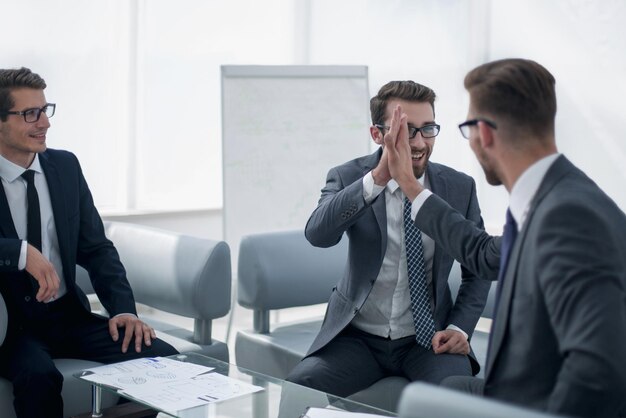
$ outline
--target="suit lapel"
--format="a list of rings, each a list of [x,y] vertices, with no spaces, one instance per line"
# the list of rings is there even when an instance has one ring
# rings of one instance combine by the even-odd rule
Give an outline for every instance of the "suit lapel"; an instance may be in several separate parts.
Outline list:
[[[387,244],[387,230],[386,207],[385,189],[374,201],[371,206],[375,218],[381,235],[380,257],[382,261],[384,257],[385,251]],[[364,176],[366,174],[377,166],[382,154],[382,146],[366,160],[362,167],[363,171],[362,172]]]
[[[60,255],[63,265],[66,282],[70,272],[65,264],[67,260],[67,246],[69,242],[69,232],[67,218],[67,210],[64,198],[64,191],[63,186],[58,169],[54,163],[46,153],[40,153],[39,157],[42,168],[45,174],[48,187],[59,246]]]
[[[511,303],[515,289],[516,282],[518,278],[517,272],[529,225],[532,223],[534,214],[537,207],[543,199],[558,182],[565,175],[574,167],[564,156],[560,156],[552,165],[547,172],[531,202],[527,217],[512,249],[500,298],[495,326],[492,330],[492,344],[490,350],[491,354],[487,361],[485,379],[488,379],[506,334],[507,329]],[[530,280],[534,278],[520,278],[520,280]]]
[[[17,239],[18,235],[15,228],[9,206],[3,186],[0,179],[0,230],[2,231],[3,237],[8,238],[13,238]]]
[[[431,192],[437,195],[445,201],[449,202],[447,182],[446,181],[441,174],[439,166],[433,163],[429,163],[426,170],[426,174]],[[443,254],[440,248],[436,244],[433,257],[432,274],[433,283],[432,286],[434,300],[436,305],[437,299],[437,285],[439,277],[439,271]]]

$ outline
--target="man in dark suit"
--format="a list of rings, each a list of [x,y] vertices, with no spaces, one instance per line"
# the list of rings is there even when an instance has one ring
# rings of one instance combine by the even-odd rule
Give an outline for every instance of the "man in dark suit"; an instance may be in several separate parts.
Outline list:
[[[346,232],[349,240],[349,257],[345,274],[333,290],[321,329],[305,357],[288,376],[288,380],[341,396],[347,396],[367,387],[386,376],[403,376],[409,379],[438,383],[448,375],[473,375],[480,369],[471,352],[469,340],[484,306],[490,283],[480,279],[463,269],[463,278],[457,298],[453,303],[447,280],[453,263],[452,257],[437,247],[431,239],[417,230],[405,232],[405,197],[390,175],[383,135],[389,128],[393,108],[402,103],[408,114],[413,180],[422,182],[460,211],[478,227],[483,227],[473,179],[446,166],[428,162],[440,127],[435,122],[434,108],[435,94],[430,88],[411,81],[394,81],[384,85],[370,103],[373,124],[370,129],[373,140],[382,147],[374,154],[358,158],[330,170],[317,207],[308,221],[305,235],[314,246],[329,247],[337,244]]]
[[[510,204],[502,242],[477,229],[458,212],[411,178],[410,148],[403,109],[396,109],[386,142],[392,176],[417,207],[416,225],[479,276],[499,280],[494,321],[491,332],[485,379],[449,378],[443,384],[541,410],[573,416],[614,417],[624,413],[626,384],[626,216],[596,184],[556,150],[554,122],[556,109],[555,79],[543,66],[529,60],[507,59],[484,64],[467,73],[464,84],[470,95],[468,120],[459,126],[492,185],[504,184],[510,195]]]
[[[61,391],[63,378],[51,359],[61,357],[78,358],[110,363],[139,357],[176,354],[176,350],[156,337],[153,329],[137,318],[133,295],[117,252],[112,243],[105,237],[103,225],[76,157],[69,152],[47,149],[46,136],[56,105],[47,103],[43,90],[46,85],[43,79],[26,68],[12,70],[0,69],[0,288],[7,306],[9,321],[7,336],[0,350],[0,375],[13,382],[15,411],[19,417],[63,417]],[[76,264],[86,267],[98,297],[110,315],[110,319],[91,314],[88,300],[75,281]]]

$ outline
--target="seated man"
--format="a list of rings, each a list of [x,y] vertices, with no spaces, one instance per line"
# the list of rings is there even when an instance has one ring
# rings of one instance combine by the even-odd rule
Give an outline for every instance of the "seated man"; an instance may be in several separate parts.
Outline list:
[[[61,396],[63,378],[51,359],[63,357],[110,363],[148,356],[163,356],[176,354],[176,349],[156,338],[154,330],[137,318],[134,297],[116,249],[105,236],[103,225],[76,157],[69,152],[47,149],[46,135],[56,108],[44,97],[45,81],[27,68],[15,69],[0,69],[0,250],[0,290],[6,302],[9,318],[7,336],[0,350],[0,375],[11,381],[14,387],[14,405],[18,417],[63,417],[63,402]],[[91,314],[88,300],[75,281],[76,264],[86,267],[98,297],[110,315],[109,319]]]
[[[391,179],[383,136],[389,129],[393,109],[401,103],[408,115],[413,178],[446,200],[479,228],[483,227],[473,179],[448,167],[428,162],[441,126],[435,123],[434,107],[435,95],[432,89],[411,81],[394,81],[384,85],[370,103],[372,122],[370,133],[375,143],[381,146],[374,154],[358,158],[330,170],[318,205],[307,223],[305,235],[312,244],[319,247],[329,247],[337,244],[346,232],[349,240],[349,257],[345,274],[331,295],[323,325],[306,356],[289,375],[287,380],[344,397],[366,388],[385,376],[403,376],[411,380],[421,380],[437,384],[448,375],[474,375],[480,370],[468,342],[484,307],[490,284],[463,269],[463,279],[456,302],[452,301],[448,280],[453,261],[449,254],[436,247],[432,239],[415,228],[412,222],[406,222],[410,207],[397,183]]]

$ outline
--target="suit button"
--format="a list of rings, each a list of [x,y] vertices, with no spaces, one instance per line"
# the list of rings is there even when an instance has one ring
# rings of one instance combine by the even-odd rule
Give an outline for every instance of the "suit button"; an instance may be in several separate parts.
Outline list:
[[[29,302],[31,299],[31,297],[29,296],[27,296],[23,299],[27,302]]]
[[[12,260],[9,259],[5,260],[5,265],[9,266],[10,264],[11,266],[11,261]]]

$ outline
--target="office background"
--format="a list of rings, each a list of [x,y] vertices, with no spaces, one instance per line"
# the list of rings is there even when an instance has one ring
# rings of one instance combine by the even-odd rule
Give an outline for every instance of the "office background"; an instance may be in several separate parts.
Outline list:
[[[28,66],[48,81],[47,100],[58,104],[48,137],[49,147],[73,150],[79,156],[98,207],[107,219],[127,220],[214,238],[222,238],[222,200],[220,64],[297,64],[368,65],[371,95],[390,79],[412,79],[432,87],[438,93],[437,121],[443,125],[432,159],[465,171],[476,179],[484,219],[490,231],[499,233],[507,203],[506,190],[488,186],[466,142],[455,127],[465,119],[468,100],[462,84],[464,74],[476,65],[494,59],[516,56],[534,59],[546,66],[556,77],[558,98],[557,143],[560,149],[589,175],[625,210],[626,118],[621,106],[626,93],[626,27],[626,3],[622,0],[522,0],[260,0],[108,0],[86,2],[79,0],[2,0],[2,37],[0,59],[2,67]],[[315,131],[293,141],[315,141]],[[319,172],[319,181],[322,188],[326,172]]]

